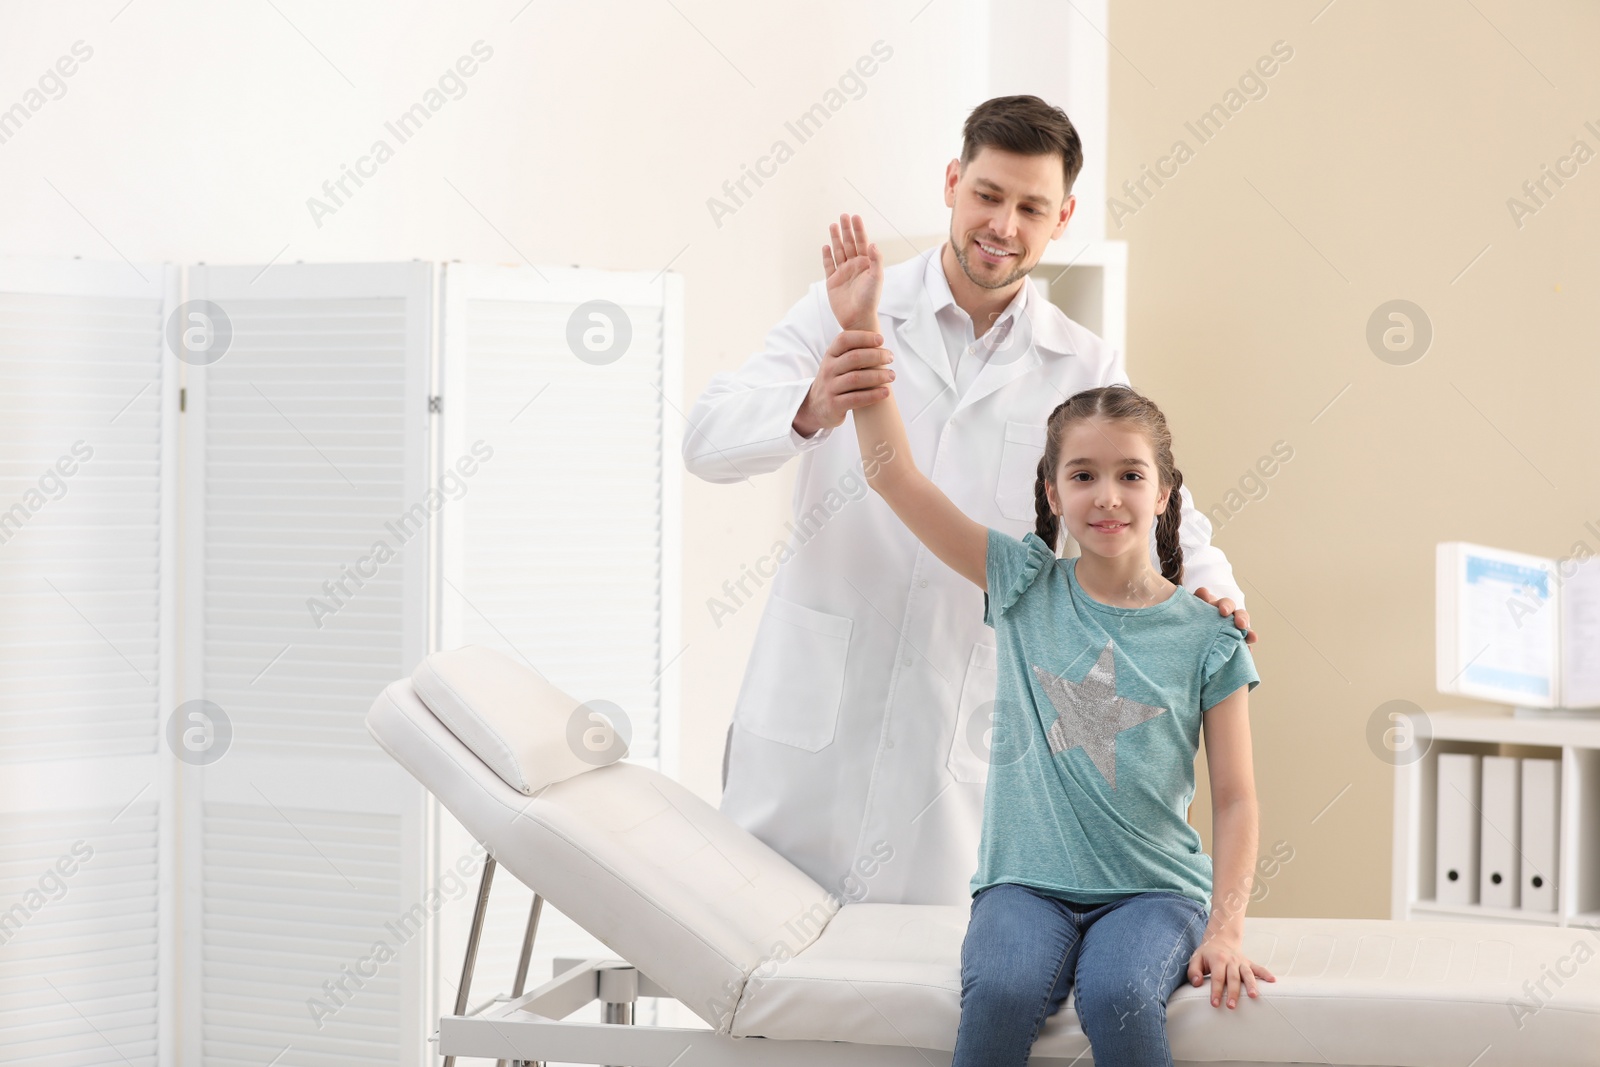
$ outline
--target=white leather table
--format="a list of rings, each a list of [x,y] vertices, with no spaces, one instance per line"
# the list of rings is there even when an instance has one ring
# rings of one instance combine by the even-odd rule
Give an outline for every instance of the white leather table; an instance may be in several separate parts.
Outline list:
[[[803,872],[679,784],[643,766],[620,762],[583,771],[526,795],[503,780],[430,710],[407,678],[380,693],[366,719],[371,734],[483,842],[497,862],[616,953],[478,1016],[448,1016],[440,1022],[442,1053],[630,1065],[670,1064],[688,1048],[697,1064],[948,1065],[959,1018],[959,960],[968,907],[839,903]],[[1180,986],[1168,1003],[1168,1025],[1176,1061],[1217,1065],[1315,1063],[1401,1067],[1600,1067],[1600,931],[1497,924],[1249,917],[1244,950],[1279,977],[1233,1011],[1209,1005],[1209,987]],[[672,995],[708,1024],[710,1030],[564,1022],[562,1017],[632,973],[638,995]],[[526,732],[533,720],[564,729],[564,708],[540,709],[514,686],[483,683],[459,695],[489,724]],[[1031,1062],[1042,1066],[1093,1063],[1070,1001],[1042,1027]],[[466,648],[431,655],[413,678],[435,672],[481,680],[487,650]],[[500,746],[500,739],[472,733],[479,747]],[[1574,972],[1557,987],[1548,977],[1558,969]],[[1550,997],[1533,990],[1542,977]]]

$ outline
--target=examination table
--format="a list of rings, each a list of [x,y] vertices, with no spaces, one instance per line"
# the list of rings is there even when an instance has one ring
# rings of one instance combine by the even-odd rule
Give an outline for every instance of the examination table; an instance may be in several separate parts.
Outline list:
[[[591,712],[507,654],[467,645],[433,654],[378,696],[365,721],[377,742],[418,779],[488,850],[456,1011],[439,1020],[439,1053],[516,1061],[700,1067],[786,1065],[948,1067],[960,1013],[960,950],[970,907],[844,902],[680,784],[597,744]],[[1209,1004],[1210,986],[1181,985],[1168,1002],[1168,1034],[1178,1064],[1326,1064],[1404,1067],[1600,1067],[1600,930],[1488,923],[1248,917],[1243,950],[1278,976],[1233,1010]],[[472,1014],[465,1005],[490,882],[498,864],[536,892],[515,989]],[[524,994],[527,958],[545,900],[605,944],[616,958],[558,961],[551,979]],[[1040,1067],[1092,1064],[1071,999],[1043,1025],[1029,1062]],[[710,1028],[634,1026],[630,1006],[638,996],[675,997]],[[603,1022],[573,1022],[565,1017],[599,999]]]

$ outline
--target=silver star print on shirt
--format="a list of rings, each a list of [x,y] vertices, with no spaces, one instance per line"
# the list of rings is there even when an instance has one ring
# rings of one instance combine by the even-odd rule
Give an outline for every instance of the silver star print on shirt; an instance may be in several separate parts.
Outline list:
[[[1116,737],[1121,731],[1149,720],[1165,712],[1165,708],[1143,704],[1117,694],[1112,641],[1108,641],[1082,683],[1070,682],[1034,664],[1033,670],[1059,715],[1047,732],[1052,755],[1081,746],[1112,788],[1116,788]]]

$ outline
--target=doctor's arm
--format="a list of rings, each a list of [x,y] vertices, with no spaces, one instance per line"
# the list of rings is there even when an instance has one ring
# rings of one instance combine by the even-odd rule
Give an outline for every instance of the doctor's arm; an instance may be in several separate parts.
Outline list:
[[[988,529],[962,512],[938,486],[915,466],[902,416],[890,385],[872,391],[883,398],[853,409],[853,417],[866,480],[913,533],[940,560],[986,592]],[[850,351],[880,351],[891,359],[887,351],[875,348],[883,340],[874,321],[866,330],[844,330],[829,348],[829,353]]]
[[[825,296],[813,285],[767,334],[761,350],[753,354],[736,370],[715,373],[686,417],[681,450],[686,470],[712,483],[731,483],[778,469],[791,457],[814,448],[830,435],[826,428],[807,438],[791,425],[817,375],[821,362],[821,346],[832,321]]]
[[[688,415],[681,453],[687,470],[713,483],[730,483],[778,469],[792,457],[820,446],[854,406],[871,402],[873,389],[883,384],[888,353],[881,350],[823,351],[826,339],[839,330],[828,300],[819,283],[812,285],[765,338],[762,350],[750,356],[737,371],[715,373]]]
[[[1233,615],[1236,627],[1245,631],[1247,644],[1255,644],[1259,636],[1250,625],[1248,613],[1244,608],[1244,595],[1235,582],[1231,565],[1222,550],[1210,542],[1212,527],[1206,516],[1195,507],[1186,485],[1179,488],[1183,504],[1179,532],[1184,564],[1183,585],[1201,599],[1217,608],[1222,615]]]

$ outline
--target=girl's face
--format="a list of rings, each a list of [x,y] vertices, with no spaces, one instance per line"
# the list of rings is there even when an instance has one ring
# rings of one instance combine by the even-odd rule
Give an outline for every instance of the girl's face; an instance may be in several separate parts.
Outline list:
[[[1171,491],[1160,487],[1153,449],[1144,432],[1134,424],[1095,417],[1078,423],[1068,430],[1059,455],[1055,481],[1046,488],[1053,511],[1061,516],[1069,532],[1084,552],[1104,557],[1115,557],[1131,552],[1148,555],[1150,534],[1157,517],[1164,511]]]

